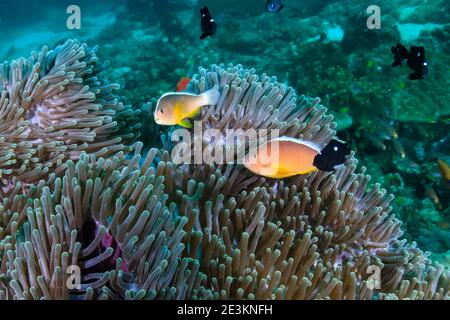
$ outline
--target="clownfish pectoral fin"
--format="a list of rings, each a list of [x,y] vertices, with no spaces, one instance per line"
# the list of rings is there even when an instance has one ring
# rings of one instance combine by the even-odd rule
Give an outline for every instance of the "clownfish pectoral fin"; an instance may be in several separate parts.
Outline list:
[[[201,113],[201,109],[200,107],[196,109],[187,115],[187,118],[193,118],[199,116]]]
[[[188,119],[184,119],[180,121],[179,124],[181,126],[185,128],[190,129],[192,128],[192,124]]]

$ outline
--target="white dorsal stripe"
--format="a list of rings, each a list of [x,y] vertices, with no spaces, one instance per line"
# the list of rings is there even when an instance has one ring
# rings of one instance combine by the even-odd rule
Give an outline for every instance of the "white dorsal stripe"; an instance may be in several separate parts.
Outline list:
[[[287,142],[291,142],[299,144],[304,145],[318,152],[319,153],[321,152],[321,148],[315,143],[313,141],[309,141],[300,139],[297,139],[292,137],[282,136],[283,137],[276,138],[272,140],[268,141],[278,141],[283,142],[283,141]]]
[[[189,96],[198,97],[199,95],[191,93],[185,92],[169,92],[164,94],[158,99],[160,100],[165,97],[171,95],[180,95]]]

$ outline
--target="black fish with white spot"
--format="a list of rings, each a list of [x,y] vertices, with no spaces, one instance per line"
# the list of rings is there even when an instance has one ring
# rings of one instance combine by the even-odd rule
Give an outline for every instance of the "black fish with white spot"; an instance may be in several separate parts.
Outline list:
[[[201,29],[202,33],[200,37],[201,41],[209,36],[212,37],[217,31],[217,25],[215,21],[212,17],[207,7],[205,7],[200,10],[201,16]]]
[[[392,67],[402,66],[404,61],[406,61],[407,66],[415,72],[410,75],[410,80],[418,80],[423,79],[428,73],[429,64],[425,56],[425,47],[411,46],[410,51],[400,43],[391,48],[391,53],[393,54],[394,62],[392,63]]]

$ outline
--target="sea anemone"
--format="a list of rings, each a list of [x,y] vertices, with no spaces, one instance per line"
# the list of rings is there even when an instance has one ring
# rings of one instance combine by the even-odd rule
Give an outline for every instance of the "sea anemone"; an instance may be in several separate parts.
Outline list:
[[[352,153],[344,164],[333,172],[317,172],[282,180],[268,179],[253,175],[240,164],[176,164],[169,148],[154,148],[139,143],[116,149],[108,143],[107,151],[77,150],[77,159],[67,159],[60,170],[49,171],[45,178],[35,183],[28,182],[25,191],[19,183],[5,195],[0,206],[0,299],[449,299],[449,273],[439,264],[433,265],[424,252],[402,239],[401,223],[391,211],[390,202],[394,198],[377,184],[369,189],[369,178]],[[200,118],[206,127],[224,132],[228,129],[279,129],[281,134],[306,139],[322,147],[335,137],[335,124],[318,99],[296,96],[294,90],[265,75],[260,76],[239,66],[219,66],[199,70],[188,88],[197,94],[217,85],[222,93],[218,105],[202,111]],[[39,111],[41,119],[47,119],[47,109]],[[79,270],[79,278],[73,276],[72,270]]]
[[[196,93],[201,93],[215,86],[221,90],[221,96],[217,104],[208,108],[204,108],[200,119],[206,129],[212,129],[219,130],[225,137],[228,129],[236,132],[249,130],[265,130],[270,133],[276,130],[278,134],[312,141],[320,147],[324,147],[332,138],[336,124],[332,122],[333,117],[326,114],[327,109],[320,104],[320,99],[314,99],[304,96],[298,97],[295,93],[294,89],[278,82],[276,77],[270,77],[265,74],[257,75],[255,69],[246,69],[239,65],[212,65],[210,69],[199,68],[199,74],[193,77],[188,89]],[[218,147],[216,142],[212,146],[210,141],[203,139],[206,151]],[[232,142],[224,140],[223,147],[229,147]]]
[[[46,178],[49,173],[62,173],[65,169],[65,162],[69,159],[76,160],[82,152],[92,153],[100,157],[109,157],[121,151],[130,151],[128,144],[138,138],[140,125],[136,120],[140,111],[124,105],[113,93],[119,86],[101,78],[100,73],[109,63],[100,63],[96,55],[96,48],[91,48],[74,40],[70,40],[50,51],[45,46],[40,53],[33,52],[29,59],[21,58],[10,63],[6,62],[0,65],[0,84],[1,88],[0,107],[0,194],[9,193],[19,181],[25,186]]]
[[[176,217],[174,204],[166,204],[168,197],[164,192],[164,179],[151,164],[156,153],[152,149],[140,165],[141,158],[139,154],[142,144],[137,144],[136,153],[128,162],[122,154],[107,160],[83,153],[76,165],[72,160],[67,160],[67,168],[61,179],[52,174],[46,186],[35,189],[33,201],[24,202],[17,199],[25,196],[14,196],[7,208],[3,207],[3,215],[17,216],[17,212],[10,214],[16,209],[25,214],[25,222],[21,223],[20,218],[8,223],[12,228],[7,229],[0,242],[0,299],[134,299],[150,298],[178,299],[210,296],[210,292],[201,286],[206,277],[200,273],[198,261],[181,257],[185,246],[182,242],[187,217]],[[80,279],[74,279],[72,283],[70,270],[79,270]]]

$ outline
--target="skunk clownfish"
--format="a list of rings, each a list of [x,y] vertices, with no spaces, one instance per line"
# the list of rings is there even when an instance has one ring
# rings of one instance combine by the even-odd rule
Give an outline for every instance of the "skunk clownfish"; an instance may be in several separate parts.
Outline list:
[[[289,137],[281,137],[269,141],[263,144],[248,154],[244,160],[244,166],[253,173],[270,178],[280,179],[302,174],[307,174],[318,170],[325,171],[333,171],[335,167],[344,163],[346,159],[346,156],[350,154],[350,149],[346,143],[339,142],[338,140],[332,140],[325,148],[321,149],[316,145],[310,141],[306,141]]]
[[[183,92],[177,92],[167,93],[160,97],[157,103],[154,115],[155,122],[160,125],[179,125],[191,129],[192,125],[188,119],[193,118],[199,114],[202,106],[212,105],[216,105],[220,96],[220,93],[217,87],[215,87],[199,95]]]

